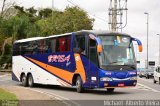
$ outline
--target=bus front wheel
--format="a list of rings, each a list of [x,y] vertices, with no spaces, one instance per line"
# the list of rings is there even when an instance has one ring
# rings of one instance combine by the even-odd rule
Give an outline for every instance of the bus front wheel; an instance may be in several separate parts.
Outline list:
[[[29,87],[33,87],[34,86],[34,82],[33,78],[31,74],[29,74],[28,77],[28,85]]]
[[[78,76],[76,81],[76,85],[77,91],[78,93],[82,93],[84,90],[84,88],[82,86],[82,80],[80,76]]]
[[[116,88],[107,88],[107,92],[111,93],[115,91],[113,90]]]

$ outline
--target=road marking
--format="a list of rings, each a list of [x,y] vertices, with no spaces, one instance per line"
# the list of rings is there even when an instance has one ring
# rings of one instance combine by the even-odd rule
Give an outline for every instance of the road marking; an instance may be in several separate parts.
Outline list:
[[[147,79],[139,78],[141,80],[152,83],[153,81]]]
[[[143,84],[137,83],[137,85],[142,86],[140,87],[147,88],[147,89],[152,91],[155,92],[160,92],[160,91],[154,89]]]
[[[67,98],[63,97],[59,95],[48,92],[40,90],[38,90],[31,88],[33,89],[22,87],[25,89],[30,90],[44,94],[49,95],[47,96],[53,97],[57,99],[62,101],[62,102],[68,106],[72,106],[72,105],[66,102],[67,101],[68,101],[77,106],[81,106],[81,105]],[[64,101],[65,99],[66,101]]]

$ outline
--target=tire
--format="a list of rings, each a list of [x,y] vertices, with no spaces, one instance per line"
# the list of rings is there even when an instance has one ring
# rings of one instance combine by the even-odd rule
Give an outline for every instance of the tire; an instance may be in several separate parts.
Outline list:
[[[24,73],[21,78],[22,85],[25,87],[27,87],[27,79]]]
[[[146,75],[146,79],[149,79],[149,77],[150,76]]]
[[[114,92],[114,89],[116,88],[107,88],[107,92],[110,93]]]
[[[141,77],[143,76],[139,75],[140,78],[143,78]]]
[[[28,78],[27,82],[28,80],[28,85],[29,87],[33,87],[34,86],[34,82],[33,78],[31,74],[29,74],[27,80]]]
[[[153,83],[155,84],[157,82],[153,77]]]
[[[80,76],[78,76],[76,82],[76,84],[77,92],[80,93],[84,92],[84,88],[82,86],[82,80]]]

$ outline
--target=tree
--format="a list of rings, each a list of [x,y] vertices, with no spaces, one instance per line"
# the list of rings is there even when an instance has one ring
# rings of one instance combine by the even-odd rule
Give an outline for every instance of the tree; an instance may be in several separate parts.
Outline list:
[[[6,19],[6,16],[12,16],[13,13],[11,13],[11,9],[16,3],[13,1],[7,2],[7,0],[3,0],[2,2],[2,6],[1,10],[0,17],[5,17]],[[9,13],[10,13],[10,14],[9,15]]]
[[[78,31],[84,29],[88,30],[92,29],[93,25],[93,23],[94,19],[90,19],[86,12],[81,9],[78,7],[67,7],[64,12],[59,11],[55,10],[53,12],[53,16],[47,17],[49,18],[42,19],[37,22],[38,26],[40,26],[41,35],[45,35],[47,36],[53,34],[59,34],[69,32]]]
[[[86,12],[78,7],[67,7],[64,11],[54,10],[48,8],[42,9],[39,11],[38,11],[32,7],[28,9],[15,5],[14,8],[16,11],[16,15],[11,15],[11,17],[5,18],[4,17],[0,17],[0,57],[3,61],[4,60],[8,57],[9,53],[11,57],[11,52],[8,52],[11,48],[13,41],[30,37],[43,36],[47,36],[56,34],[60,34],[69,32],[78,31],[84,29],[88,30],[92,29],[94,19],[89,18],[89,17]],[[10,61],[12,59],[10,59],[6,61]],[[38,12],[38,16],[37,14]],[[12,40],[12,44],[11,42]]]
[[[52,14],[52,9],[48,8],[44,8],[46,9],[42,9],[40,10],[38,15],[41,19],[44,18],[50,17]]]
[[[95,20],[89,18],[89,17],[86,12],[78,7],[67,7],[64,12],[65,20],[64,18],[65,23],[64,21],[65,25],[64,26],[66,30],[66,31],[73,32],[71,31],[76,31],[84,29],[88,30],[92,29],[93,25],[93,21]]]
[[[3,0],[3,3],[1,13],[1,17],[3,14],[5,5],[6,1],[7,0]]]

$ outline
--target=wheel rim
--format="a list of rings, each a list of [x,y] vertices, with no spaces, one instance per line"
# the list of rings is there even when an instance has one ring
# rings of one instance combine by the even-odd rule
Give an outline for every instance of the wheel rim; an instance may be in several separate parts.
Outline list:
[[[77,88],[80,88],[81,84],[80,86],[80,82],[79,79],[76,83]]]
[[[32,83],[32,78],[30,76],[28,80],[29,81],[29,85],[33,84]]]
[[[26,82],[25,81],[25,77],[23,75],[22,79],[22,83]]]

